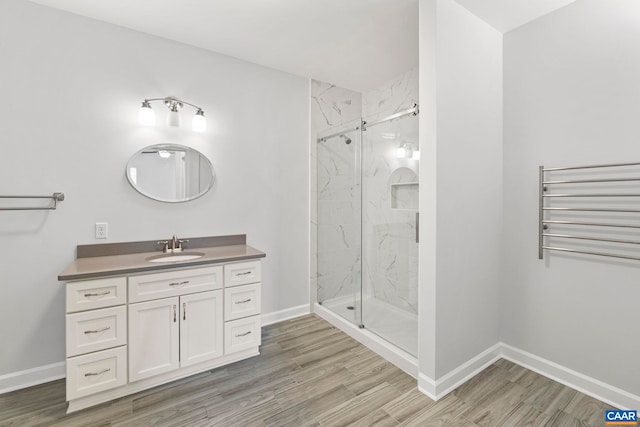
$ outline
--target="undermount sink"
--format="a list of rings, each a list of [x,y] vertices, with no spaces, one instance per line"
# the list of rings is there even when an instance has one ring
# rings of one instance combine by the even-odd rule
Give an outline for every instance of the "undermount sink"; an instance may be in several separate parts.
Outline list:
[[[146,258],[148,262],[160,263],[169,262],[176,262],[192,260],[200,258],[204,256],[204,253],[196,252],[184,252],[182,253],[178,253],[157,255]]]

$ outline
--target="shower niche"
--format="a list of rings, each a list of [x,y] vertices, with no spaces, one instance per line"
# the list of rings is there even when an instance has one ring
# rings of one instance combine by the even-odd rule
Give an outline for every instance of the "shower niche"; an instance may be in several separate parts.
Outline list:
[[[418,176],[411,168],[402,167],[397,169],[391,174],[390,185],[391,209],[396,210],[407,210],[416,211],[418,210],[419,192],[419,187]]]

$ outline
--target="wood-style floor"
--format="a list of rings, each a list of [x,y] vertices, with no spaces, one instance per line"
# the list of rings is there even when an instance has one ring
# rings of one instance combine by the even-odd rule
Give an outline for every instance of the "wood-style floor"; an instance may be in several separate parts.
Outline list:
[[[419,392],[414,379],[318,317],[309,315],[263,328],[263,343],[260,356],[145,391],[66,416],[64,380],[0,395],[0,426],[7,426],[182,426],[399,426],[603,426],[605,404],[505,360],[499,361],[441,400],[434,402]]]

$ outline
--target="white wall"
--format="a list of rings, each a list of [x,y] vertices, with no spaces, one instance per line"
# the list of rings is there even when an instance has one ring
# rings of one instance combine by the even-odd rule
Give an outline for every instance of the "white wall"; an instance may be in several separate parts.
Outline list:
[[[501,264],[502,196],[502,35],[497,31],[452,0],[438,0],[437,7],[437,186],[437,254],[436,299],[437,309],[436,332],[436,376],[440,377],[498,342],[499,320],[499,290]]]
[[[421,154],[419,176],[420,183],[419,192],[419,209],[420,215],[418,268],[418,300],[419,304],[418,323],[418,357],[419,385],[424,390],[426,380],[432,383],[436,375],[436,271],[437,211],[437,112],[436,65],[437,0],[419,0],[419,103],[420,107],[419,122],[419,137]]]
[[[421,142],[420,203],[421,219],[420,272],[420,361],[421,387],[427,389],[425,381],[432,384],[445,375],[498,342],[499,338],[499,297],[501,266],[502,194],[502,35],[452,0],[421,1],[421,53],[420,58]]]
[[[308,303],[309,251],[309,211],[308,80],[213,53],[17,0],[0,1],[0,92],[5,100],[0,104],[0,194],[46,194],[61,190],[67,197],[56,212],[0,212],[0,253],[2,317],[0,324],[0,375],[64,360],[64,286],[57,282],[57,274],[74,259],[76,244],[102,243],[93,239],[95,221],[109,222],[109,242],[167,238],[174,234],[184,237],[246,233],[250,244],[268,253],[264,263],[263,313]],[[198,200],[181,204],[165,204],[145,198],[128,185],[124,172],[128,158],[145,145],[169,141],[183,142],[210,157],[218,176],[214,190]],[[174,95],[203,107],[210,129],[204,134],[195,134],[188,130],[144,129],[137,124],[137,114],[142,98]],[[186,109],[182,120],[188,125],[191,113]],[[163,119],[160,105],[155,107],[159,121]]]
[[[604,1],[581,0],[504,36],[504,102],[505,114],[504,173],[504,262],[505,276],[502,301],[503,311],[501,334],[506,343],[635,394],[640,394],[640,341],[638,337],[638,302],[640,298],[640,267],[637,262],[625,262],[585,256],[569,256],[547,253],[544,261],[537,260],[537,166],[569,166],[640,160],[640,57],[637,52],[640,41],[640,4],[633,0]]]

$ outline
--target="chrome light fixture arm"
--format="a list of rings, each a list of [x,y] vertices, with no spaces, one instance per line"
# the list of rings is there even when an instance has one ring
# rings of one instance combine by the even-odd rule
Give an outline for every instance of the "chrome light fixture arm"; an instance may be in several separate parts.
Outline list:
[[[161,101],[170,110],[170,115],[168,118],[168,125],[177,127],[180,126],[180,121],[177,113],[186,105],[190,106],[196,110],[192,125],[195,131],[203,132],[206,128],[206,120],[204,117],[204,112],[202,108],[194,104],[182,100],[176,97],[168,96],[170,97],[158,98],[147,98],[143,100],[139,117],[141,124],[146,125],[152,125],[156,123],[151,105],[152,102]]]

